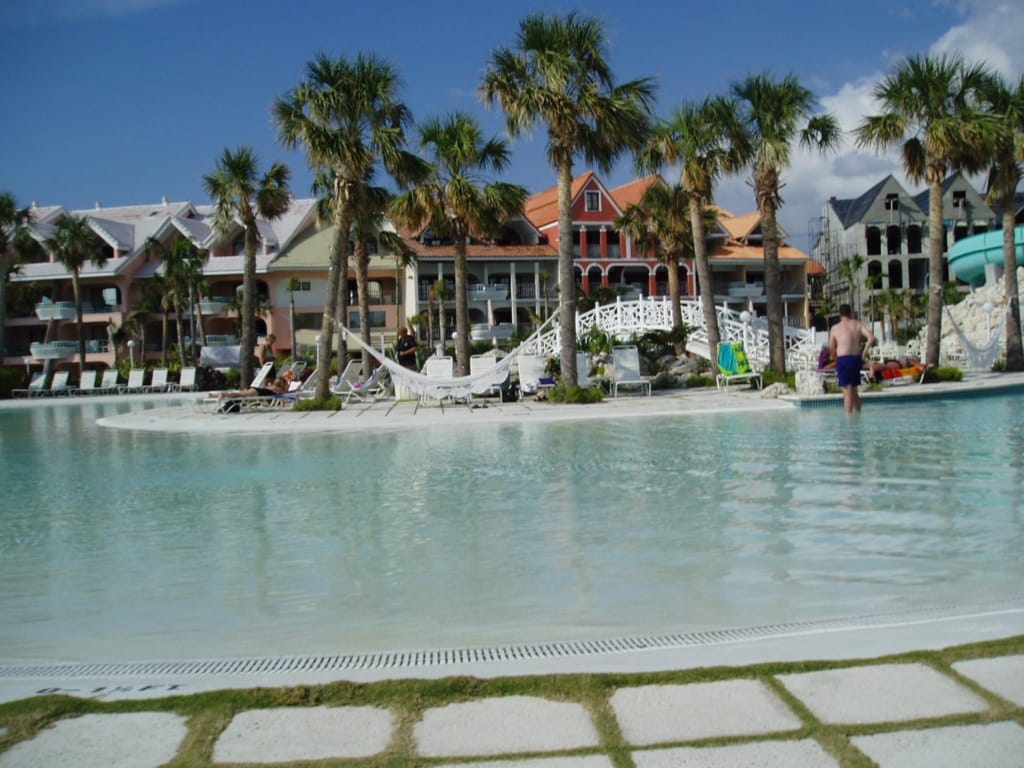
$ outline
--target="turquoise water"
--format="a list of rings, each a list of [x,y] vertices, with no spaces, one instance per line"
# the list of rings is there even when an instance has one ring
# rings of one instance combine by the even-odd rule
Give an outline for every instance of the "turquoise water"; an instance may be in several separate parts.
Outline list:
[[[95,419],[141,405],[86,403],[0,411],[0,617],[0,661],[117,661],[358,652],[578,639],[749,626],[957,604],[965,606],[1018,595],[1024,573],[1024,397],[1017,395],[867,409],[852,421],[835,409],[505,426],[431,428],[400,434],[196,436],[124,432],[97,427]]]

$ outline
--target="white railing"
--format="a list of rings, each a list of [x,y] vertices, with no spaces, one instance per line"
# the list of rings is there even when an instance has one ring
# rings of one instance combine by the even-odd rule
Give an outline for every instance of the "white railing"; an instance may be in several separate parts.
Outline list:
[[[614,304],[600,305],[587,312],[577,315],[576,327],[577,339],[586,336],[594,328],[619,340],[625,340],[653,330],[669,331],[673,328],[671,305],[666,297],[650,298],[633,301],[617,300]],[[769,336],[767,319],[763,317],[751,317],[745,312],[738,312],[724,306],[716,307],[721,342],[743,342],[748,358],[755,369],[762,370],[769,365]],[[813,329],[803,329],[784,326],[787,370],[795,370],[816,366],[820,343]],[[690,329],[687,339],[687,351],[713,361],[714,356],[709,346],[701,301],[685,299],[680,302],[682,323]],[[526,351],[536,354],[559,355],[561,351],[559,329],[556,324],[554,328],[536,339]]]

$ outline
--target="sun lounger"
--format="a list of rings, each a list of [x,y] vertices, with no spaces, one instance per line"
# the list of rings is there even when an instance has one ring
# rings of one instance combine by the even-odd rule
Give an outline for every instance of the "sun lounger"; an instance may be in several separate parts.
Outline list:
[[[151,383],[143,388],[144,392],[165,392],[168,388],[168,368],[157,368],[152,371]]]
[[[637,346],[618,346],[613,348],[612,363],[614,371],[612,383],[612,396],[617,398],[619,387],[638,387],[649,396],[651,395],[651,383],[649,379],[641,375],[640,370],[639,352]]]
[[[742,343],[736,342],[719,342],[717,352],[717,361],[719,373],[716,377],[716,385],[719,390],[728,390],[730,383],[745,383],[761,389],[763,384],[761,375],[751,368]]]
[[[88,369],[82,372],[78,388],[75,394],[88,395],[95,393],[98,390],[96,384],[98,371],[94,369]]]
[[[51,396],[66,396],[75,390],[68,382],[69,376],[69,371],[59,371],[54,374],[47,394]]]
[[[495,353],[491,352],[484,354],[470,356],[470,376],[477,376],[486,373],[497,366],[497,357]],[[493,395],[501,397],[502,388],[509,376],[510,368],[504,367],[495,373],[487,383],[490,387],[479,394],[484,395]]]
[[[195,391],[196,387],[196,375],[197,369],[194,367],[186,367],[181,369],[178,382],[173,382],[168,385],[168,391],[178,392],[187,391]]]
[[[109,368],[103,371],[102,377],[99,385],[95,392],[97,394],[109,394],[119,392],[118,379],[118,372],[116,368]]]
[[[520,399],[529,394],[536,394],[554,386],[554,381],[546,371],[546,356],[540,355],[519,354],[518,360]]]
[[[45,387],[46,381],[46,376],[43,372],[33,376],[27,388],[16,389],[12,390],[12,396],[17,397],[22,396],[29,397],[45,395],[46,391]]]
[[[135,393],[144,391],[144,384],[145,370],[140,368],[130,370],[127,383],[118,388],[119,393]]]

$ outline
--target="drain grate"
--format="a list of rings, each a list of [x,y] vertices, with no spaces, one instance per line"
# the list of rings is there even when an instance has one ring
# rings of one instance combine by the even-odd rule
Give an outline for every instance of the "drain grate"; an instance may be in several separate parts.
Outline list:
[[[929,620],[971,617],[989,614],[1024,611],[1024,598],[1014,598],[1002,602],[971,606],[949,606],[801,622],[784,623],[696,632],[476,648],[449,649],[320,656],[296,656],[187,661],[21,665],[0,664],[0,679],[107,678],[166,675],[181,676],[247,675],[302,671],[339,671],[400,669],[602,655],[648,650],[708,646],[786,636],[819,633],[833,630],[886,625],[905,625]]]

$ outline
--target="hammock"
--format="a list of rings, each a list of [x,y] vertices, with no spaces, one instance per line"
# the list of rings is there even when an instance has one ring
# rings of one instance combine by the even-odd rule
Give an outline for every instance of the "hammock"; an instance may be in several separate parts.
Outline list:
[[[438,399],[449,397],[464,397],[474,394],[482,394],[493,389],[496,378],[509,372],[512,364],[525,350],[533,349],[537,338],[544,332],[545,328],[557,315],[552,315],[528,338],[490,369],[472,375],[449,378],[434,378],[406,368],[366,343],[355,333],[340,323],[335,322],[346,338],[365,350],[389,371],[394,381],[401,382],[406,389],[417,395]]]
[[[997,324],[995,331],[984,346],[978,346],[972,343],[964,334],[956,322],[947,306],[946,313],[958,338],[970,371],[987,371],[991,369],[999,354],[1002,331],[1002,324]]]

